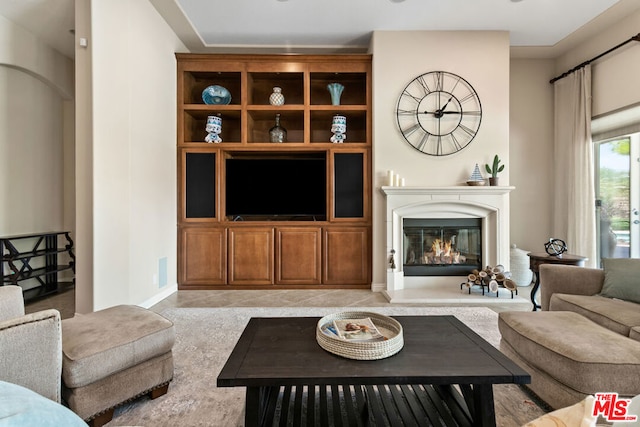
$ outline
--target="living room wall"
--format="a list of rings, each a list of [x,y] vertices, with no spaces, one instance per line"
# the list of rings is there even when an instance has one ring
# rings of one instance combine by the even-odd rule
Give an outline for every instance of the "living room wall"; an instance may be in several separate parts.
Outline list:
[[[90,164],[89,175],[78,180],[90,179],[90,189],[83,192],[83,209],[78,209],[78,223],[84,224],[86,237],[91,235],[92,259],[78,259],[78,270],[86,266],[92,277],[86,277],[77,287],[92,287],[91,301],[82,301],[78,311],[96,310],[118,304],[150,304],[175,291],[177,287],[175,147],[176,123],[176,67],[174,53],[187,50],[149,2],[122,0],[98,1],[84,1],[86,14],[76,19],[89,19],[83,26],[90,35],[91,54],[88,63],[79,68],[80,73],[90,73],[91,77],[78,76],[91,94],[89,102],[90,128],[86,133],[90,138],[78,161]]]
[[[43,43],[23,28],[0,16],[0,140],[0,235],[26,234],[54,230],[73,230],[74,224],[73,208],[75,203],[73,189],[65,184],[73,180],[72,158],[74,145],[73,126],[73,62]]]

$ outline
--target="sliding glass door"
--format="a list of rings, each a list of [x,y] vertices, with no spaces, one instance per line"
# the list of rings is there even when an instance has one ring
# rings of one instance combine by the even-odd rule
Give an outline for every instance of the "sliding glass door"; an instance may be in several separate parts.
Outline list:
[[[596,171],[596,215],[599,243],[598,247],[600,261],[604,258],[640,258],[640,216],[639,212],[640,204],[640,133],[620,137],[600,142],[595,145]]]

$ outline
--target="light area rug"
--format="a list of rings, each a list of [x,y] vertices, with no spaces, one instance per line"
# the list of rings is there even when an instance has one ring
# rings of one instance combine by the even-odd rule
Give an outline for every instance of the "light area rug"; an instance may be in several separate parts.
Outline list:
[[[235,308],[175,308],[167,309],[160,314],[174,323],[176,331],[176,342],[173,349],[174,359],[174,377],[167,394],[154,400],[144,397],[117,409],[113,419],[107,426],[190,426],[234,427],[243,425],[245,388],[216,388],[216,379],[244,328],[251,317],[277,317],[306,316],[321,317],[328,314],[344,311],[366,311],[389,315],[454,315],[494,346],[499,347],[500,336],[497,326],[497,313],[485,307],[353,307]],[[540,407],[516,385],[495,385],[494,390],[497,427],[516,427],[545,414],[545,410]]]

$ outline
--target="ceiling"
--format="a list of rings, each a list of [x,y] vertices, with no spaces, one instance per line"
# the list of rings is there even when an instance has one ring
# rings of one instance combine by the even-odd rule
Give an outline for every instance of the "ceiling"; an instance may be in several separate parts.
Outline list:
[[[342,51],[361,52],[367,50],[373,30],[405,31],[410,30],[502,30],[510,32],[512,51],[529,53],[531,57],[555,57],[640,8],[639,0],[363,0],[149,0],[192,52],[316,52],[320,53]],[[74,29],[74,0],[0,0],[0,14],[35,34],[46,43],[70,58],[74,58],[74,37],[70,30]]]

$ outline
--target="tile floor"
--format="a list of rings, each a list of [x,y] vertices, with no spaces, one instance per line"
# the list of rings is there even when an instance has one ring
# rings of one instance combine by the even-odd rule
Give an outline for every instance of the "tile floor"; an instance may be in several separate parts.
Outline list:
[[[409,303],[397,304],[390,304],[381,293],[368,290],[344,290],[340,289],[324,290],[287,290],[194,290],[178,291],[156,304],[151,309],[157,312],[173,307],[280,307],[311,306],[346,307],[353,306],[370,307],[379,307],[396,305],[409,306],[464,306],[471,305],[476,307],[484,305],[481,301],[472,304],[458,303],[425,303],[413,304]],[[72,289],[62,293],[28,303],[24,309],[28,312],[33,312],[49,308],[59,309],[63,318],[73,317],[75,310],[74,293]],[[500,295],[500,300],[488,299],[486,306],[497,312],[518,310],[525,311],[531,311],[532,305],[522,303],[514,304],[505,296]],[[518,295],[528,302],[532,286],[518,288]]]

